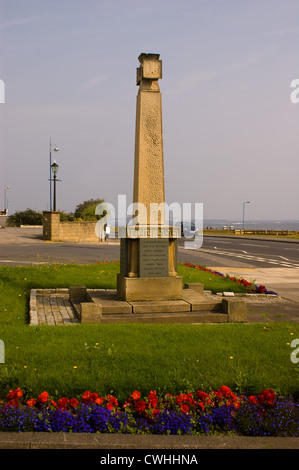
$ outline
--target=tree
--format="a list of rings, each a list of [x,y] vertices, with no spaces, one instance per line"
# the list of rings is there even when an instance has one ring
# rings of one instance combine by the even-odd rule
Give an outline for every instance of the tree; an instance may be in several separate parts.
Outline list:
[[[75,218],[79,218],[83,220],[88,220],[93,221],[98,220],[102,217],[95,215],[95,211],[98,204],[102,203],[105,201],[102,199],[91,199],[86,201],[82,203],[77,205],[74,214]]]

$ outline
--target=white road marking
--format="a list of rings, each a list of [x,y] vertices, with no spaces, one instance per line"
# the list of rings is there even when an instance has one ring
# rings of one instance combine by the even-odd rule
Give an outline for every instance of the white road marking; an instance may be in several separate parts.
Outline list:
[[[239,245],[246,246],[253,246],[257,247],[270,248],[266,245],[252,244],[242,243]]]
[[[272,259],[264,258],[257,256],[246,254],[244,253],[247,253],[243,250],[244,254],[231,252],[221,251],[217,250],[217,255],[220,255],[232,257],[245,259],[264,263],[273,264],[280,266],[298,269],[299,265],[295,262],[292,265],[292,261],[288,259],[284,258],[286,260],[290,263],[286,263],[277,259],[278,260]],[[201,252],[214,254],[215,252],[211,250],[202,248],[200,250]]]
[[[33,261],[17,260],[0,260],[0,263],[8,263],[23,264],[50,264],[50,262],[41,262]]]

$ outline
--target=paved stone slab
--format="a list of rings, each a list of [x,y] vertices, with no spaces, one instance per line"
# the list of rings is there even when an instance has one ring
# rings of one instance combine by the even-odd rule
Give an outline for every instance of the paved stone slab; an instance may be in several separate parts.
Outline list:
[[[70,325],[80,323],[76,313],[69,299],[69,294],[68,289],[32,289],[30,299],[30,326],[39,325]]]
[[[172,300],[174,301],[168,300],[170,301],[143,301],[129,302],[132,306],[134,314],[139,313],[167,313],[176,312],[174,313],[182,312],[186,312],[190,311],[190,304],[182,300]]]

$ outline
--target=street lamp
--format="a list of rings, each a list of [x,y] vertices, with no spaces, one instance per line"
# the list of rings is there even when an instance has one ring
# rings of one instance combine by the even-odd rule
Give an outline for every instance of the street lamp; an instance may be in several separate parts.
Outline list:
[[[52,148],[53,144],[51,142],[51,137],[50,139],[50,159],[49,157],[50,163],[50,197],[50,212],[52,209],[52,180],[51,176],[52,164]],[[53,149],[55,151],[53,152],[58,152],[59,150],[57,146],[55,145]]]
[[[55,161],[54,159],[54,163],[51,165],[51,169],[53,173],[54,183],[53,203],[53,210],[56,211],[56,181],[58,168],[59,166]]]
[[[251,202],[247,201],[245,202],[243,202],[243,232],[245,229],[245,204],[249,204]]]
[[[11,189],[10,188],[9,186],[5,186],[4,189],[4,207],[5,205],[4,209],[5,215],[8,215],[8,203],[7,194],[7,190]]]

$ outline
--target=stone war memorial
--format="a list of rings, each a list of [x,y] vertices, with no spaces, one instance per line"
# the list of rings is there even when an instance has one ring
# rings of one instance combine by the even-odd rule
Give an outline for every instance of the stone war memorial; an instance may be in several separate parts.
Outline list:
[[[162,62],[159,55],[143,53],[138,57],[140,64],[137,70],[137,81],[138,91],[136,108],[135,147],[133,201],[135,224],[119,228],[120,243],[120,272],[117,276],[117,290],[89,289],[83,286],[69,287],[69,300],[79,321],[83,323],[140,322],[152,323],[157,322],[191,323],[240,322],[246,321],[246,305],[244,300],[218,297],[205,292],[202,284],[198,283],[183,285],[183,279],[177,273],[177,242],[181,235],[181,227],[166,224],[162,119],[162,100],[158,81],[162,78]]]

